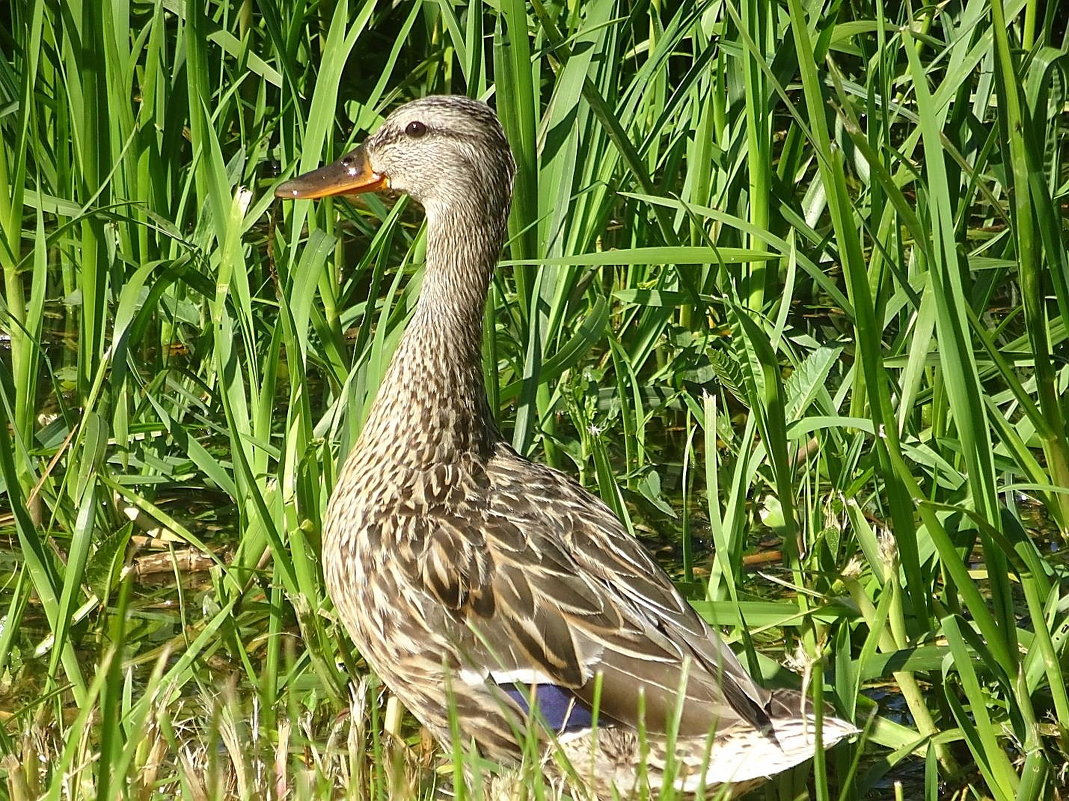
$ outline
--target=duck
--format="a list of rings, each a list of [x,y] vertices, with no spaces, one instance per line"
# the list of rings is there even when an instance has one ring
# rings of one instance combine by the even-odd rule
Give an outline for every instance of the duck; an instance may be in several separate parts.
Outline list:
[[[482,356],[483,317],[489,287],[505,242],[516,166],[502,126],[488,104],[461,96],[428,96],[399,106],[361,145],[331,164],[279,184],[276,197],[294,200],[374,192],[406,193],[423,208],[426,219],[426,260],[419,298],[357,439],[338,476],[323,523],[322,561],[325,584],[340,621],[370,668],[436,740],[449,750],[461,744],[498,765],[518,765],[534,741],[544,772],[597,799],[741,793],[855,733],[854,726],[827,711],[820,723],[801,692],[763,689],[604,502],[563,472],[524,458],[501,436],[486,398]]]

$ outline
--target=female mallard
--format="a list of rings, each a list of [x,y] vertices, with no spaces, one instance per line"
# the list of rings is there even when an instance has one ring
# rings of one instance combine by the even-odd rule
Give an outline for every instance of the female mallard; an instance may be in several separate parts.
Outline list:
[[[799,693],[762,690],[604,503],[561,472],[527,461],[501,439],[486,401],[481,361],[482,321],[489,282],[504,241],[515,165],[500,124],[488,106],[465,97],[428,97],[399,107],[363,145],[333,164],[278,186],[279,198],[311,198],[384,189],[408,193],[424,207],[427,220],[426,268],[420,299],[354,449],[341,473],[326,515],[323,555],[328,592],[358,649],[387,685],[441,743],[451,741],[450,715],[485,757],[504,763],[518,760],[533,719],[548,769],[559,773],[559,755],[599,796],[630,795],[643,783],[656,791],[666,780],[689,794],[723,785],[750,786],[813,755],[817,739]],[[823,746],[830,746],[856,730],[829,715],[823,718]],[[665,780],[665,761],[676,764]]]

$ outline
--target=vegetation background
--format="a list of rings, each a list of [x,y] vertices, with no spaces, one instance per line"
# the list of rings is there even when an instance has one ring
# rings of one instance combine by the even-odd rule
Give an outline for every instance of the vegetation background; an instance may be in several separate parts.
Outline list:
[[[508,248],[487,309],[485,367],[492,405],[517,448],[579,476],[667,559],[683,590],[769,680],[789,682],[785,653],[813,690],[867,728],[864,739],[756,793],[769,798],[1063,798],[1067,770],[1069,595],[1064,541],[1069,530],[1067,179],[1067,65],[1064,3],[988,0],[932,4],[790,0],[496,2],[440,0],[13,0],[0,11],[0,263],[3,268],[0,357],[0,793],[15,799],[429,797],[437,764],[414,728],[380,692],[334,620],[316,560],[324,505],[417,294],[423,251],[420,211],[407,200],[276,204],[275,181],[339,156],[404,99],[451,91],[489,99],[499,112],[520,163]],[[528,798],[552,792],[533,781]]]

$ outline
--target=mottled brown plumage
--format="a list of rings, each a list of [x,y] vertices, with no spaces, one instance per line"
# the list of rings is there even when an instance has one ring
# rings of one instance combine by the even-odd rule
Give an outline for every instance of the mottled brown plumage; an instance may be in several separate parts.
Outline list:
[[[504,240],[515,164],[497,118],[485,104],[459,97],[431,97],[399,107],[363,147],[333,165],[279,187],[280,197],[310,197],[387,187],[408,193],[423,205],[427,216],[427,263],[420,299],[356,445],[344,466],[327,512],[323,559],[327,585],[340,617],[368,664],[440,742],[450,742],[450,714],[485,756],[504,763],[519,760],[530,708],[537,709],[547,770],[558,771],[555,755],[566,755],[585,784],[602,797],[631,793],[643,774],[655,790],[661,781],[671,720],[678,716],[675,784],[690,792],[733,782],[746,787],[813,755],[813,730],[800,695],[762,690],[602,501],[563,474],[520,457],[498,434],[486,401],[481,358],[482,319],[489,282]],[[827,717],[822,732],[826,747],[854,731],[849,724]],[[641,726],[649,743],[646,772],[639,771]],[[589,716],[598,693],[596,748]]]

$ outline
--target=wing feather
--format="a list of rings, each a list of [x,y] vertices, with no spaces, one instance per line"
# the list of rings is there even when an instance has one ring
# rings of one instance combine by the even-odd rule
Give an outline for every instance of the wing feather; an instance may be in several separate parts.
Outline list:
[[[463,644],[464,668],[488,676],[533,676],[572,693],[589,706],[598,695],[601,718],[645,728],[651,732],[665,731],[680,709],[679,735],[700,734],[743,721],[760,728],[767,726],[769,694],[754,683],[732,652],[694,611],[641,544],[632,538],[605,504],[560,472],[525,461],[507,446],[500,445],[476,483],[478,491],[466,490],[462,505],[454,502],[423,509],[421,553],[413,553],[413,574],[453,617],[457,630],[470,632]]]

